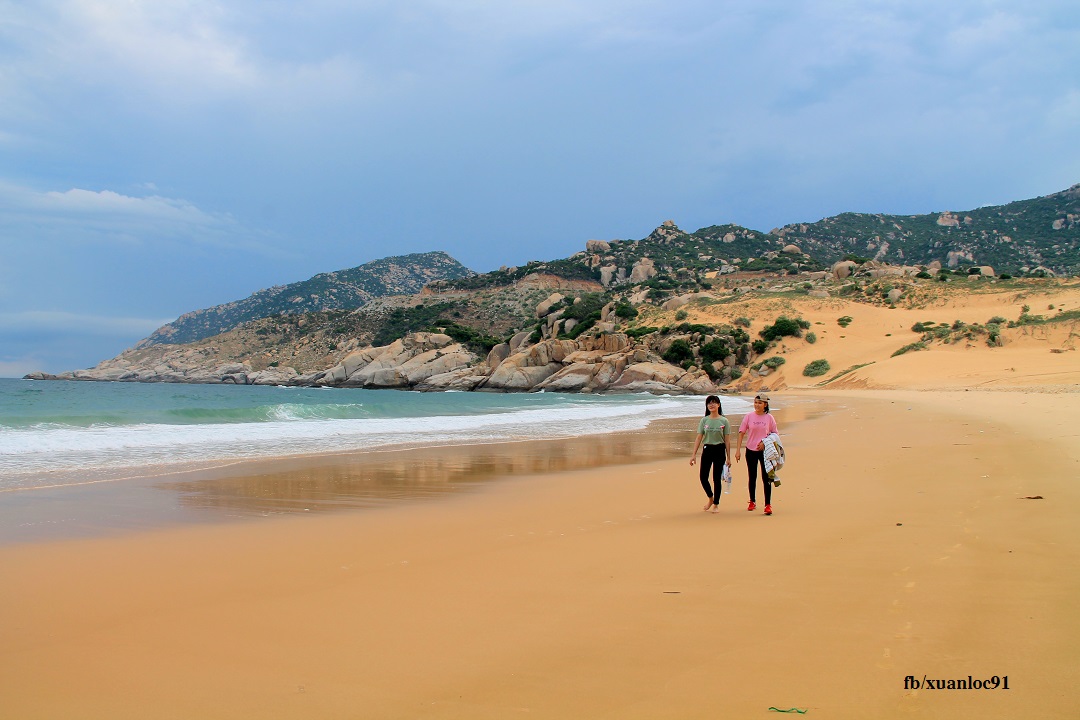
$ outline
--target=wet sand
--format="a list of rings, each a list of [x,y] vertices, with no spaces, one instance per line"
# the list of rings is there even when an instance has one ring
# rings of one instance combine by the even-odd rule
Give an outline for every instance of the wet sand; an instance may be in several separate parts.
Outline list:
[[[701,513],[702,492],[688,460],[692,434],[654,432],[662,451],[628,465],[579,457],[587,446],[615,461],[646,446],[648,438],[628,437],[629,445],[557,443],[516,448],[515,461],[431,459],[430,482],[402,483],[392,460],[374,475],[401,497],[342,490],[357,473],[336,460],[290,461],[259,475],[174,479],[161,495],[189,499],[186,511],[233,521],[132,528],[111,535],[12,543],[0,547],[0,710],[17,718],[503,718],[509,716],[630,718],[769,717],[769,707],[808,709],[810,717],[1076,718],[1074,681],[1080,671],[1080,620],[1071,608],[1080,586],[1080,534],[1077,530],[1080,407],[1075,394],[880,391],[803,395],[805,408],[831,407],[828,413],[799,422],[779,416],[790,458],[770,516],[746,512],[745,466],[735,467],[736,486],[717,514]],[[1009,678],[1009,690],[904,690],[906,675],[919,679]]]
[[[298,513],[318,513],[378,509],[400,504],[435,500],[446,495],[479,490],[486,484],[508,478],[637,463],[689,454],[694,443],[693,420],[654,421],[648,428],[619,434],[518,442],[403,448],[242,461],[214,467],[173,471],[154,476],[0,493],[0,544],[113,535],[179,525],[247,521]]]

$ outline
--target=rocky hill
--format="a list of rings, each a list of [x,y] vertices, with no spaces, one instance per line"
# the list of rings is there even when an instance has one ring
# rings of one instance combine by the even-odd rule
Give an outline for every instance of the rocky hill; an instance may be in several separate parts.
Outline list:
[[[786,242],[793,243],[823,262],[832,262],[850,254],[895,264],[928,264],[936,260],[948,268],[967,268],[974,265],[994,267],[999,273],[1077,275],[1080,271],[1080,183],[1067,190],[1043,197],[963,211],[910,216],[846,213],[808,224],[800,223],[774,230],[770,233]]]
[[[217,335],[250,321],[282,314],[300,314],[321,311],[345,309],[352,310],[366,304],[376,297],[413,294],[432,281],[467,277],[475,274],[443,251],[383,258],[349,269],[317,275],[307,280],[262,290],[244,299],[188,313],[157,330],[136,347],[145,347],[162,343],[182,344]]]
[[[818,336],[798,311],[797,301],[812,300],[894,309],[927,307],[948,293],[970,296],[989,291],[1025,293],[1048,276],[1075,272],[1080,221],[1080,185],[1055,195],[962,213],[910,216],[846,214],[763,233],[734,225],[710,226],[689,234],[668,220],[642,240],[588,240],[583,251],[563,259],[530,262],[477,276],[443,253],[391,258],[256,294],[242,301],[186,315],[125,353],[92,369],[61,375],[67,379],[188,382],[224,382],[438,389],[695,392],[743,390],[768,384],[794,343],[811,347]],[[1000,342],[1004,320],[998,319],[962,332],[985,335],[988,343]],[[783,307],[764,316],[756,307]]]

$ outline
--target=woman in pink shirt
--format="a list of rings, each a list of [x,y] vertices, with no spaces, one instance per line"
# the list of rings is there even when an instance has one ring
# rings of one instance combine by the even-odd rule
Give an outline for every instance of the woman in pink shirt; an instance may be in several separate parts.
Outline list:
[[[736,455],[736,462],[740,461],[742,448],[745,441],[749,483],[749,504],[747,510],[752,512],[756,507],[756,487],[759,466],[764,487],[765,515],[772,515],[771,496],[772,486],[765,469],[763,440],[769,433],[778,432],[774,417],[769,412],[769,396],[760,392],[754,399],[754,412],[744,416],[739,427]]]

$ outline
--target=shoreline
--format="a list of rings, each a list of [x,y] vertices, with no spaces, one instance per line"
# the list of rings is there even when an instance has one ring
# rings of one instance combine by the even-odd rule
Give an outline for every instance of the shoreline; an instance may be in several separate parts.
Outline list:
[[[807,399],[837,401],[805,422],[779,419],[789,458],[770,518],[745,511],[745,464],[734,467],[736,481],[719,514],[701,513],[700,488],[686,457],[517,475],[473,493],[453,493],[434,503],[396,503],[374,513],[295,514],[269,522],[190,525],[117,536],[0,546],[0,569],[10,589],[0,599],[0,694],[17,717],[131,718],[153,716],[244,718],[356,717],[499,718],[527,712],[535,717],[706,718],[721,710],[743,718],[793,706],[834,717],[1071,717],[1073,679],[1080,670],[1080,624],[1070,600],[1080,588],[1080,542],[1072,519],[1080,498],[1070,468],[1080,467],[1079,410],[1066,394],[828,390]],[[905,676],[935,678],[1009,676],[1010,691],[938,692],[904,690]]]
[[[136,474],[81,483],[8,490],[0,493],[0,545],[15,542],[42,542],[129,533],[190,524],[240,522],[300,513],[346,512],[379,509],[392,504],[431,500],[450,494],[473,492],[487,485],[519,477],[634,464],[691,454],[696,417],[654,419],[644,428],[614,433],[542,439],[380,447],[365,451],[342,451],[232,460],[219,465],[185,470],[183,466],[160,473]],[[816,415],[815,401],[798,400],[775,412],[793,422]]]

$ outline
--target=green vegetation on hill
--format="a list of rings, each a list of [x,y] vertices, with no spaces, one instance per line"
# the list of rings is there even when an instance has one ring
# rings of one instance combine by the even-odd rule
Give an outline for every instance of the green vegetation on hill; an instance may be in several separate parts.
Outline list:
[[[330,310],[350,310],[362,306],[376,297],[417,293],[430,281],[469,276],[472,272],[444,252],[425,253],[383,258],[354,268],[317,275],[304,281],[262,290],[242,300],[188,313],[158,330],[141,343],[141,347],[162,343],[180,344],[213,336],[249,321],[284,314],[299,314]]]
[[[776,232],[823,262],[834,262],[851,253],[897,264],[928,264],[936,259],[946,266],[951,252],[957,267],[990,265],[998,272],[1021,273],[1025,267],[1029,273],[1043,267],[1061,275],[1080,273],[1080,184],[1065,191],[1042,197],[960,212],[905,216],[897,215],[845,213],[808,224],[788,225]]]
[[[736,302],[750,293],[780,298],[803,296],[825,286],[818,273],[840,258],[854,262],[853,275],[840,283],[830,283],[827,292],[861,303],[916,306],[929,287],[941,282],[962,282],[969,293],[1000,282],[1028,283],[1006,277],[1080,272],[1080,185],[1050,196],[964,212],[909,216],[845,213],[810,224],[798,224],[765,233],[730,224],[709,226],[688,234],[668,221],[644,239],[588,243],[586,250],[565,258],[530,263],[477,275],[442,252],[392,257],[259,292],[243,300],[186,314],[139,344],[187,343],[235,328],[260,358],[292,357],[304,367],[318,367],[331,355],[366,344],[385,345],[411,332],[439,330],[481,354],[518,331],[534,329],[534,341],[555,329],[563,339],[595,331],[605,305],[612,309],[606,320],[677,365],[702,367],[717,382],[737,378],[747,370],[777,369],[782,358],[761,359],[782,339],[804,337],[808,344],[819,340],[806,321],[781,315],[750,338],[751,319],[743,317],[719,327],[682,322],[704,306]],[[999,343],[1003,318],[994,318],[984,325],[920,323],[914,330],[924,336],[897,352],[911,352],[929,344],[983,338],[989,345]],[[659,327],[654,308],[671,298],[711,289],[675,311],[676,325]],[[567,297],[552,307],[563,323],[536,318],[536,306],[555,291]],[[941,272],[897,273],[885,265],[928,263],[934,259],[946,266]],[[1058,319],[1025,313],[1008,326],[1052,322]],[[811,373],[829,371],[823,359],[809,368]],[[992,265],[997,277],[983,277],[982,265]],[[852,318],[842,315],[836,322],[845,328]]]

